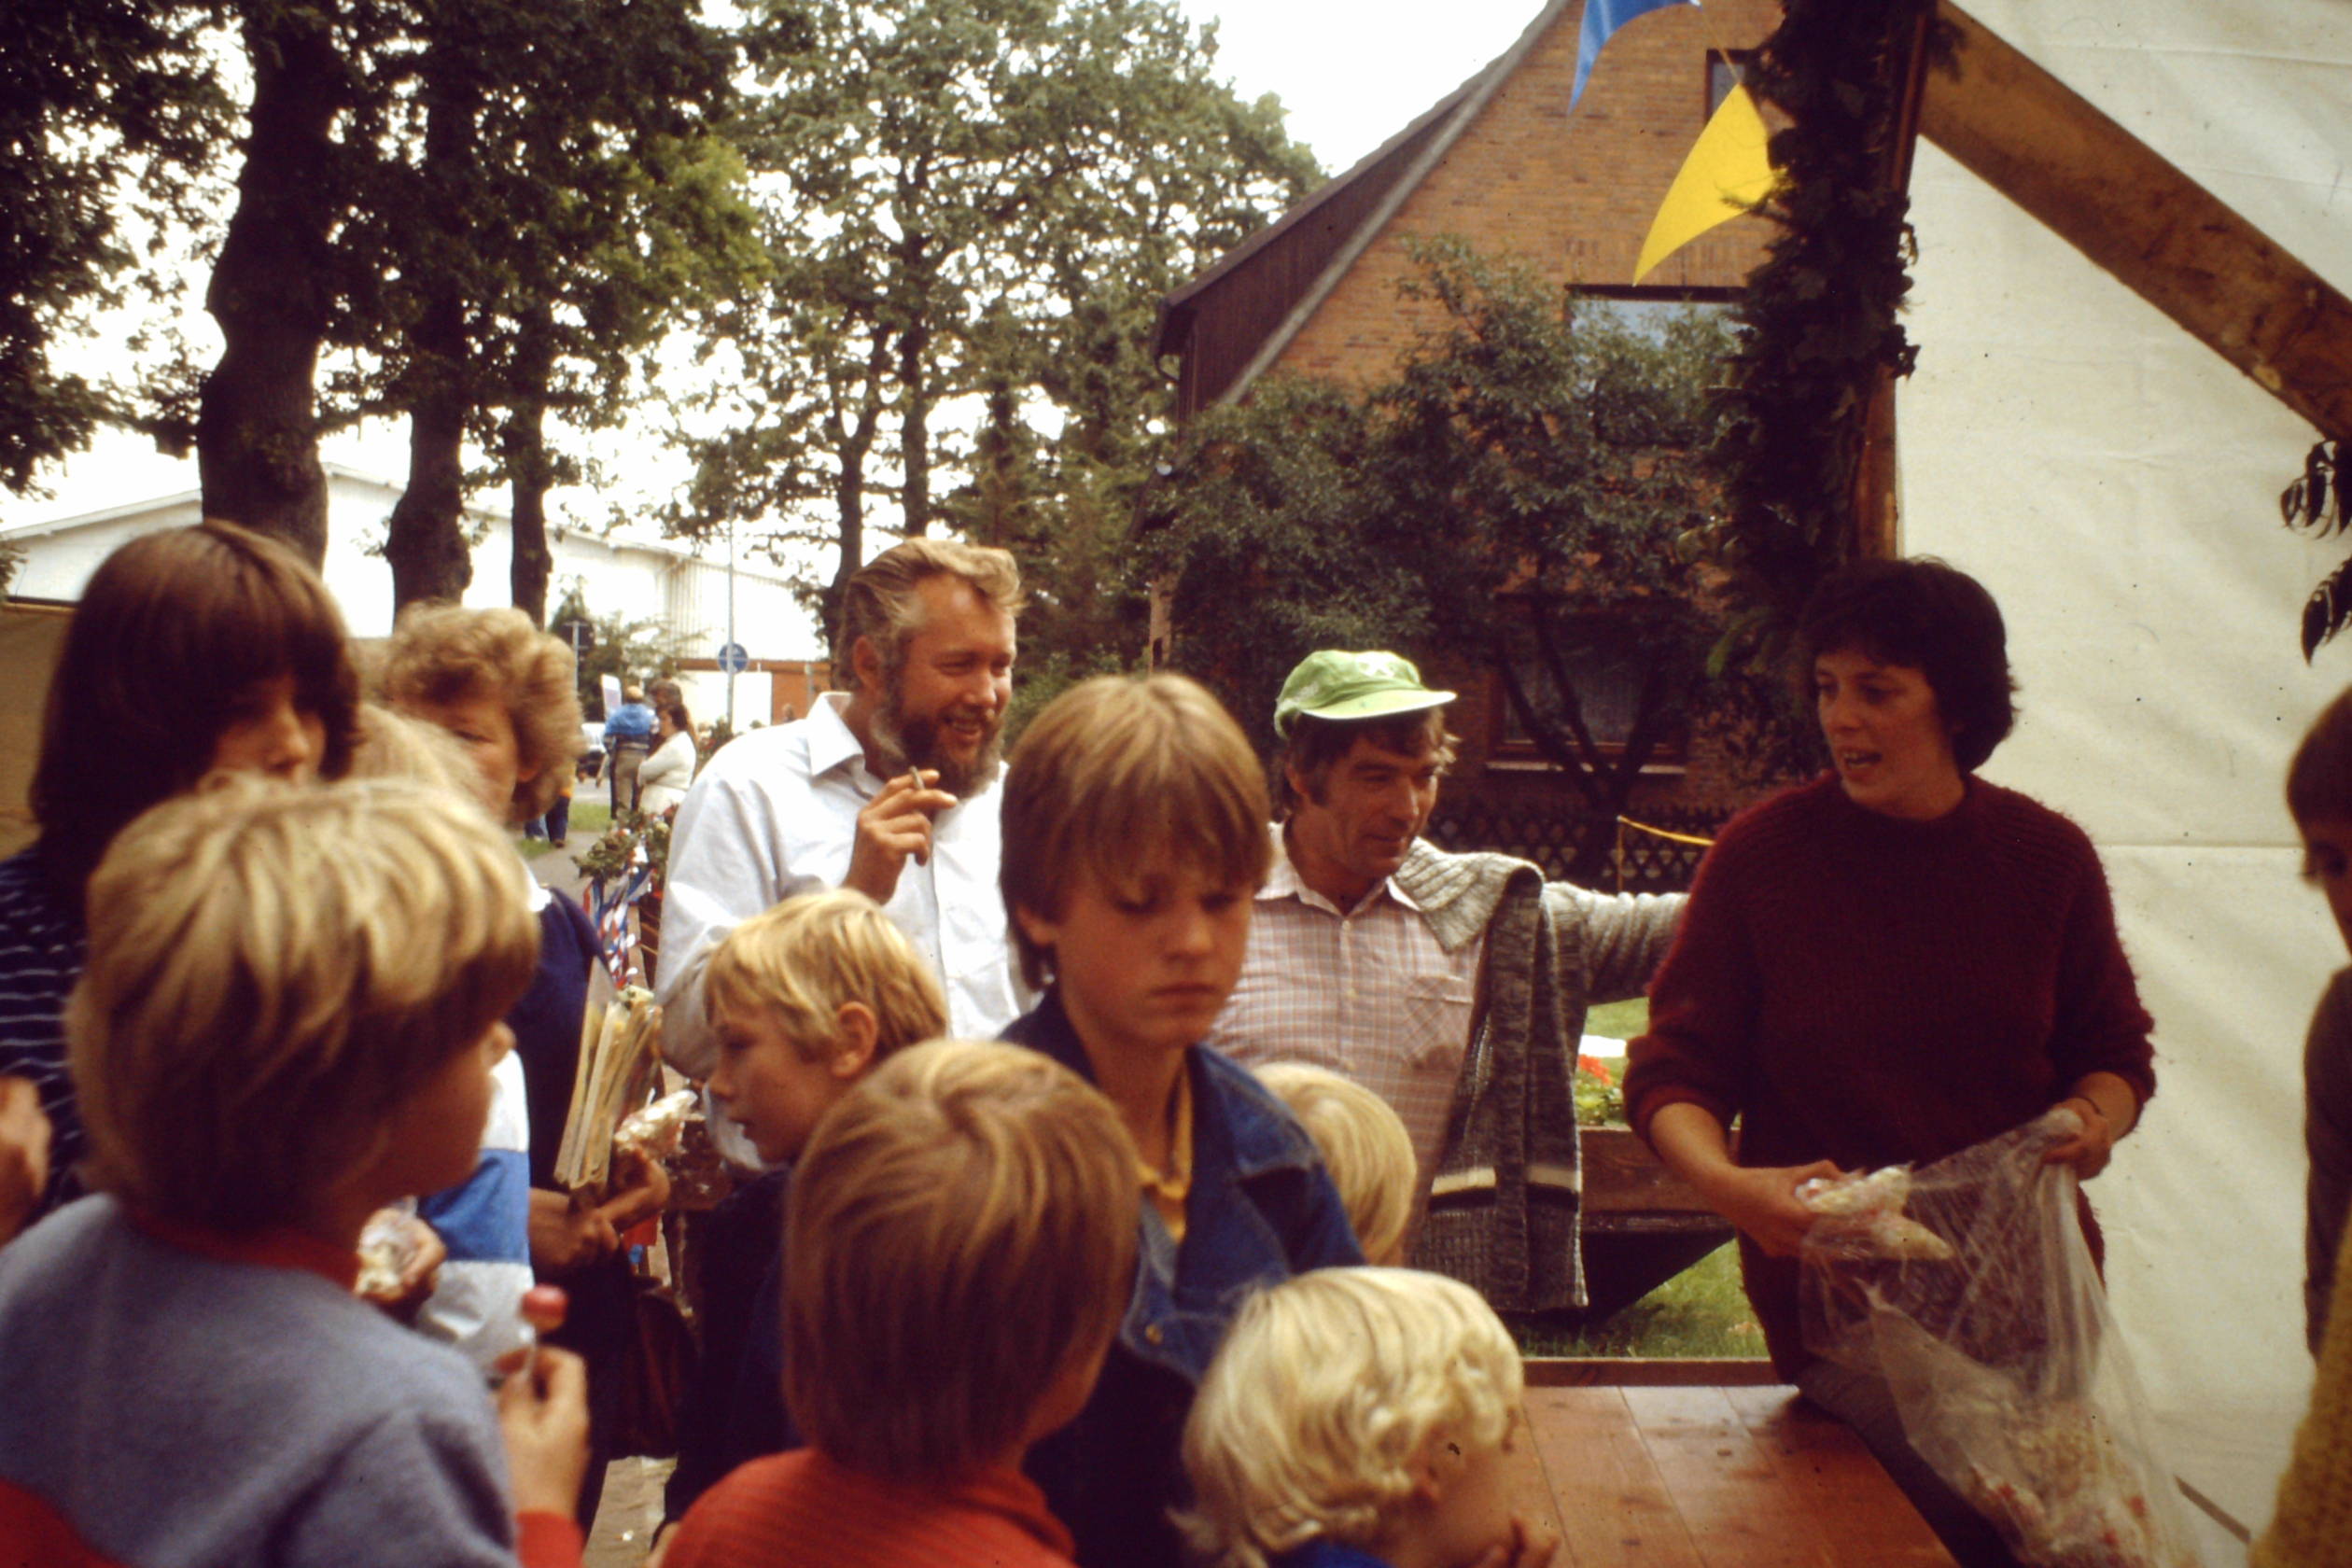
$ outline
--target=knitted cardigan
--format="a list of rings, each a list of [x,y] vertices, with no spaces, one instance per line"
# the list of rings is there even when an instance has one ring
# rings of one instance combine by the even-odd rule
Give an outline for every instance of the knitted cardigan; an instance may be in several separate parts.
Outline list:
[[[1394,878],[1423,913],[1439,943],[1450,952],[1483,937],[1485,945],[1473,1028],[1413,1263],[1472,1284],[1497,1310],[1532,1312],[1580,1307],[1587,1301],[1577,1239],[1581,1179],[1573,1091],[1575,1052],[1589,1003],[1638,996],[1671,945],[1684,896],[1604,895],[1546,879],[1535,864],[1496,853],[1443,853],[1420,841]]]

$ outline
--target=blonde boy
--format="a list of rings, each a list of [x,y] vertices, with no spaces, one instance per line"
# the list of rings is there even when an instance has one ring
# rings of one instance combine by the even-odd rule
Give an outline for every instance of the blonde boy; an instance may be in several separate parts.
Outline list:
[[[1256,1075],[1295,1115],[1313,1141],[1339,1193],[1367,1262],[1381,1266],[1402,1264],[1418,1181],[1418,1166],[1409,1133],[1396,1110],[1371,1089],[1325,1069],[1303,1062],[1272,1062],[1255,1068]]]
[[[1194,1389],[1242,1291],[1303,1270],[1363,1261],[1339,1197],[1304,1130],[1254,1077],[1198,1042],[1225,1005],[1246,949],[1252,898],[1271,859],[1264,775],[1238,726],[1208,693],[1182,677],[1092,679],[1064,693],[1031,721],[1012,758],[1003,798],[1001,883],[1025,973],[1045,997],[1004,1036],[1043,1052],[1101,1086],[1134,1142],[1144,1201],[1135,1290],[1098,1391],[1077,1421],[1033,1453],[1029,1468],[1073,1533],[1086,1568],[1174,1568],[1180,1548],[1167,1508],[1182,1497],[1176,1443]]]
[[[1139,1211],[1131,1147],[1111,1105],[1074,1075],[1030,1051],[961,1042],[934,1042],[896,1054],[829,1112],[807,1144],[794,1175],[787,1222],[794,1266],[785,1298],[788,1400],[811,1447],[748,1463],[717,1486],[689,1513],[665,1560],[666,1568],[840,1568],[1055,1567],[1068,1564],[1071,1539],[1017,1465],[1033,1441],[1070,1419],[1086,1400],[1127,1298]]]
[[[763,1158],[772,1163],[793,1160],[821,1115],[886,1055],[946,1031],[945,1001],[940,987],[904,936],[870,897],[838,888],[791,898],[736,927],[713,952],[707,968],[704,996],[721,1054],[707,1083],[713,1095],[746,1129]]]
[[[791,898],[735,928],[710,955],[701,993],[720,1051],[708,1085],[714,1099],[746,1130],[763,1158],[774,1164],[796,1160],[821,1115],[891,1053],[947,1030],[943,991],[908,940],[873,900],[851,889],[830,889]],[[788,1171],[776,1171],[733,1195],[712,1219],[706,1279],[732,1276],[735,1288],[714,1282],[705,1295],[702,1373],[680,1413],[679,1459],[665,1491],[665,1519],[678,1521],[713,1484],[739,1463],[797,1443],[781,1400],[782,1348],[777,1332],[787,1263],[781,1241],[781,1206]]]
[[[1557,1542],[1535,1539],[1510,1509],[1507,1459],[1523,1388],[1520,1357],[1506,1330],[1475,1290],[1439,1275],[1395,1268],[1347,1268],[1304,1276],[1260,1294],[1244,1305],[1202,1385],[1184,1435],[1183,1455],[1198,1501],[1184,1521],[1195,1548],[1215,1568],[1543,1568]]]
[[[65,1020],[101,1196],[69,1206],[0,1253],[0,1354],[10,1386],[0,1405],[0,1536],[36,1561],[65,1565],[269,1561],[335,1568],[380,1558],[388,1541],[416,1562],[512,1565],[517,1548],[505,1477],[510,1461],[525,1564],[577,1563],[581,1542],[567,1512],[584,1462],[585,1389],[578,1360],[553,1351],[502,1391],[496,1418],[472,1365],[399,1327],[351,1295],[359,1228],[374,1209],[461,1178],[472,1165],[490,1096],[491,1066],[512,1043],[500,1017],[529,978],[538,944],[511,847],[464,799],[406,781],[371,780],[301,791],[244,777],[158,806],[121,832],[89,884],[90,956]]]

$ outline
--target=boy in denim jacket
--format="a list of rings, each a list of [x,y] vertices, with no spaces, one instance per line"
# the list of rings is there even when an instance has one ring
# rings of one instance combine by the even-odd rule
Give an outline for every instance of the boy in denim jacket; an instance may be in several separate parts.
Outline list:
[[[1181,1552],[1168,1510],[1182,1500],[1181,1431],[1198,1382],[1244,1295],[1309,1269],[1363,1261],[1341,1201],[1311,1142],[1293,1116],[1247,1071],[1198,1043],[1225,1004],[1245,955],[1253,898],[1271,855],[1264,777],[1239,728],[1202,688],[1178,676],[1092,679],[1063,694],[1034,719],[1014,754],[1003,799],[1001,883],[1026,979],[1046,992],[1041,1005],[1007,1029],[1005,1039],[1041,1050],[1097,1085],[1113,1102],[1136,1146],[1142,1196],[1141,1255],[1133,1295],[1092,1398],[1070,1427],[1032,1449],[1028,1467],[1073,1534],[1083,1568],[1174,1568]]]

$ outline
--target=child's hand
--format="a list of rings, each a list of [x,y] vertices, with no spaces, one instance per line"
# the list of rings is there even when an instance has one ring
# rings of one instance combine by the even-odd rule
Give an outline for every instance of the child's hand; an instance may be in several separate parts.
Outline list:
[[[597,1262],[619,1249],[618,1234],[610,1221],[595,1209],[581,1206],[569,1196],[543,1188],[531,1188],[528,1229],[530,1256],[536,1272],[543,1276],[570,1274]]]
[[[588,1438],[587,1377],[583,1360],[568,1351],[540,1345],[535,1351],[516,1351],[499,1362],[500,1368],[509,1374],[497,1393],[498,1415],[508,1458],[515,1512],[550,1512],[569,1518],[576,1509],[589,1458]]]
[[[0,1243],[16,1236],[37,1206],[49,1179],[51,1125],[40,1107],[37,1086],[27,1078],[0,1076]]]
[[[1547,1568],[1552,1560],[1559,1545],[1558,1537],[1548,1531],[1539,1531],[1531,1526],[1523,1516],[1513,1515],[1510,1536],[1489,1549],[1465,1568]]]
[[[396,1282],[384,1289],[360,1288],[360,1297],[401,1322],[410,1323],[435,1289],[439,1268],[447,1257],[447,1247],[438,1232],[427,1222],[412,1214],[397,1213],[374,1217],[391,1219],[405,1239],[405,1256]]]
[[[618,1234],[625,1233],[640,1223],[663,1211],[670,1197],[670,1181],[664,1166],[637,1148],[616,1148],[611,1170],[612,1193],[596,1210]]]

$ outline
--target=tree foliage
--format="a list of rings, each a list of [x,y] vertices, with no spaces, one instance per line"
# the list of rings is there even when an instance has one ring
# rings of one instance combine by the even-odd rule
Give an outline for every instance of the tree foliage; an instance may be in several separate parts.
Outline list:
[[[1441,244],[1424,251],[1422,275],[1407,286],[1442,306],[1444,325],[1414,348],[1393,376],[1359,395],[1325,383],[1279,379],[1259,385],[1247,403],[1214,410],[1186,430],[1147,518],[1147,567],[1170,585],[1175,662],[1221,686],[1263,741],[1279,682],[1295,661],[1317,647],[1379,647],[1451,655],[1498,674],[1521,726],[1578,788],[1594,826],[1575,864],[1588,875],[1597,868],[1642,767],[1723,685],[1709,675],[1707,652],[1721,630],[1713,571],[1695,546],[1717,513],[1717,486],[1702,465],[1720,416],[1711,391],[1729,343],[1721,322],[1701,312],[1646,321],[1548,291],[1527,273]],[[1623,735],[1608,734],[1596,710],[1603,685],[1633,695]]]
[[[1751,273],[1735,311],[1739,326],[1718,450],[1727,502],[1712,545],[1732,576],[1727,591],[1735,609],[1723,651],[1762,669],[1780,659],[1813,586],[1856,551],[1855,481],[1869,408],[1883,377],[1908,375],[1917,356],[1899,321],[1913,250],[1907,195],[1895,175],[1903,160],[1899,103],[1924,18],[1933,18],[1933,0],[1786,0],[1780,27],[1763,43],[1751,67],[1752,86],[1790,118],[1769,147],[1780,182],[1759,211],[1779,227],[1765,261]],[[1934,54],[1949,47],[1931,22],[1925,46]]]
[[[56,351],[88,327],[93,315],[141,293],[172,298],[176,283],[153,259],[160,238],[197,224],[200,183],[215,165],[231,121],[231,105],[206,35],[215,7],[152,0],[26,0],[0,10],[0,488],[21,495],[35,488],[37,469],[86,446],[100,421],[136,413],[134,396],[63,364]]]
[[[589,606],[582,583],[569,578],[548,624],[555,626],[577,620],[592,628],[591,646],[577,657],[576,674],[582,712],[593,720],[605,716],[600,678],[609,675],[624,686],[676,675],[682,653],[681,645],[660,620],[634,620],[619,613],[596,615]]]
[[[0,155],[15,200],[0,221],[0,481],[22,490],[34,466],[86,442],[94,421],[110,417],[197,446],[207,511],[278,535],[318,560],[326,540],[321,432],[371,413],[412,415],[413,463],[388,547],[401,600],[456,593],[469,573],[457,515],[468,490],[504,478],[515,485],[517,603],[543,609],[549,557],[539,528],[546,489],[583,471],[548,427],[609,427],[643,381],[637,362],[679,310],[734,283],[755,260],[735,155],[716,133],[731,100],[732,50],[689,0],[61,0],[14,7],[0,27]],[[53,371],[47,357],[63,333],[141,287],[167,288],[140,246],[217,253],[204,301],[225,342],[212,366],[173,365],[141,397]],[[237,135],[236,198],[221,215],[205,209],[196,182],[223,165]],[[250,103],[240,125],[221,81],[241,48]],[[320,357],[349,351],[322,388]]]
[[[412,471],[388,541],[399,603],[457,594],[470,576],[457,521],[467,490],[486,480],[509,481],[518,521],[514,601],[539,617],[546,606],[543,496],[553,483],[580,477],[580,465],[548,446],[548,416],[587,431],[617,423],[636,365],[677,313],[739,278],[753,261],[736,161],[718,133],[730,104],[731,50],[684,0],[418,0],[413,49],[386,63],[396,102],[343,247],[355,261],[332,336],[363,356],[333,389],[343,416],[396,411],[412,423]],[[490,459],[486,472],[468,473],[462,465],[469,441]]]
[[[910,0],[888,7],[853,0],[770,1],[750,33],[763,84],[746,115],[746,147],[773,265],[766,290],[720,317],[711,354],[731,374],[701,413],[719,423],[693,444],[699,474],[676,523],[693,532],[748,525],[786,568],[807,574],[806,595],[828,619],[839,583],[864,559],[870,515],[878,504],[893,532],[921,533],[941,520],[1022,554],[1043,588],[1040,625],[1096,591],[1082,581],[1048,584],[1056,559],[1099,563],[1126,519],[1168,397],[1150,348],[1159,296],[1288,204],[1314,175],[1309,156],[1287,141],[1274,104],[1242,105],[1210,75],[1210,46],[1167,0]]]
[[[2342,442],[2324,439],[2307,452],[2303,472],[2281,492],[2281,517],[2287,527],[2305,530],[2319,538],[2342,535],[2352,526],[2352,508],[2347,506]],[[2352,559],[2334,568],[2313,591],[2305,602],[2301,620],[2301,646],[2306,663],[2352,619]]]

